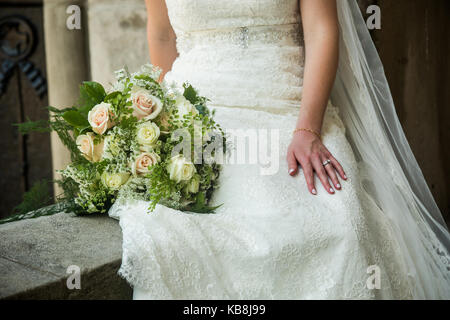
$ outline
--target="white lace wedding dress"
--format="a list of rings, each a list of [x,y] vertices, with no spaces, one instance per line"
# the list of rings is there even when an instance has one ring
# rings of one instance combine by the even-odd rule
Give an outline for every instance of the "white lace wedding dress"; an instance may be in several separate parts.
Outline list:
[[[318,195],[310,195],[303,176],[289,177],[285,156],[301,103],[304,54],[298,0],[182,0],[166,0],[170,20],[176,33],[179,55],[165,79],[179,84],[187,80],[211,101],[210,105],[217,110],[215,119],[225,128],[279,129],[279,169],[273,175],[261,175],[261,164],[226,164],[220,178],[220,187],[214,195],[213,203],[222,205],[215,214],[190,214],[159,206],[152,214],[147,213],[148,203],[141,201],[113,206],[109,215],[119,219],[123,232],[123,261],[119,272],[134,288],[134,299],[332,299],[417,298],[416,292],[427,292],[426,297],[445,298],[450,296],[448,274],[443,282],[440,275],[429,283],[421,283],[407,268],[389,220],[361,186],[354,154],[346,138],[345,129],[339,114],[339,106],[328,105],[323,124],[323,143],[344,166],[349,180],[342,182],[342,190],[330,196],[315,177]],[[376,288],[370,287],[370,278],[379,273],[380,285]]]

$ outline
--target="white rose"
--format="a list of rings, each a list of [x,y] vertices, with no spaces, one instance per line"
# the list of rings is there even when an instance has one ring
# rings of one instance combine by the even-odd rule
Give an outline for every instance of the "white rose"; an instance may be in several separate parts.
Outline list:
[[[104,147],[104,142],[102,139],[99,143],[95,144],[94,141],[95,135],[91,132],[86,133],[88,134],[79,135],[76,140],[76,145],[77,143],[78,148],[84,157],[88,160],[92,162],[97,162],[101,160]]]
[[[185,187],[185,191],[188,193],[196,193],[199,191],[200,183],[200,176],[197,174],[195,174],[192,178],[192,179],[188,181]]]
[[[192,178],[196,171],[195,167],[193,163],[186,160],[186,158],[182,155],[178,155],[171,158],[167,167],[168,172],[171,180],[178,182],[190,180]]]
[[[138,143],[142,145],[146,145],[150,146],[155,144],[157,141],[160,135],[160,130],[158,126],[154,123],[152,122],[145,122],[138,125],[137,130],[137,136],[136,138]]]
[[[160,161],[160,156],[157,154],[153,152],[143,152],[138,156],[132,164],[132,171],[134,175],[143,175],[149,172],[150,167],[151,167],[156,164]]]
[[[137,86],[133,86],[131,90],[131,97],[133,112],[132,114],[139,120],[143,119],[146,120],[150,120],[156,118],[161,111],[163,107],[162,102],[158,98],[154,96],[147,90],[143,88]]]
[[[101,178],[102,183],[108,188],[113,190],[117,190],[125,183],[126,183],[131,174],[127,173],[109,173],[105,171],[102,175]]]
[[[114,125],[111,118],[112,113],[111,112],[111,105],[107,103],[102,102],[91,109],[88,114],[88,120],[94,132],[101,135],[105,133],[107,129],[111,128]]]
[[[190,103],[184,96],[180,95],[179,95],[176,100],[175,106],[178,111],[179,117],[180,115],[180,120],[183,120],[183,116],[192,113],[193,117],[199,113],[195,106]]]

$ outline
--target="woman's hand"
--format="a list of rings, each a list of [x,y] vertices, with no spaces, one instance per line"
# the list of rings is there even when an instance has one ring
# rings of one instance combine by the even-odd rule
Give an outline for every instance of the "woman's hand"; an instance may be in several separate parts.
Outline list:
[[[305,131],[299,131],[294,134],[291,144],[288,149],[287,155],[287,159],[289,170],[289,175],[294,176],[298,171],[298,163],[303,170],[309,191],[313,194],[317,194],[314,183],[314,171],[317,174],[321,182],[325,188],[330,194],[334,194],[334,189],[330,184],[329,177],[337,190],[341,190],[341,186],[337,174],[338,173],[342,179],[347,180],[344,170],[340,164],[332,155],[317,136],[312,133]],[[324,166],[323,163],[329,159],[331,162]]]

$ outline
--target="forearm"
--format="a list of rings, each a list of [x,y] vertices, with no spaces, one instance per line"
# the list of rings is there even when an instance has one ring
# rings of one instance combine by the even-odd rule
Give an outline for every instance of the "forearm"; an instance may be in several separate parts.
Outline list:
[[[301,106],[297,123],[297,128],[308,128],[320,133],[325,111],[334,81],[337,69],[338,61],[338,41],[337,36],[323,34],[317,39],[311,41],[306,49],[306,59],[304,75],[303,90]]]
[[[162,81],[166,73],[170,70],[174,61],[178,55],[176,47],[176,36],[169,19],[166,4],[164,0],[146,0],[147,16],[147,36],[150,54],[150,59],[152,64],[161,68],[162,72],[159,80]]]
[[[148,27],[148,40],[150,55],[150,59],[152,64],[161,68],[162,72],[160,78],[161,82],[167,72],[171,70],[172,65],[178,54],[176,47],[176,38],[174,34],[161,35],[155,34],[151,28],[152,27]]]
[[[308,32],[305,36],[305,65],[301,106],[297,123],[297,128],[308,128],[320,133],[324,115],[336,74],[338,64],[339,44],[339,33],[338,26],[335,20],[330,21],[308,27]]]

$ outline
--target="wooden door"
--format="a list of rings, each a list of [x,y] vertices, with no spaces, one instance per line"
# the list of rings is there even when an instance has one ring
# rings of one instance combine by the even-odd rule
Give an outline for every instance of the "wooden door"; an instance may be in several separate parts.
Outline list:
[[[412,149],[438,205],[449,226],[450,226],[450,188],[448,184],[450,177],[450,150],[449,146],[450,132],[450,66],[448,60],[450,52],[449,32],[450,28],[450,0],[358,0],[360,7],[364,12],[368,5],[374,4],[379,6],[381,10],[381,29],[371,32],[385,69],[396,107],[399,118]]]
[[[42,1],[0,1],[0,154],[0,168],[1,172],[0,183],[0,217],[5,217],[9,215],[14,207],[21,202],[23,193],[31,187],[33,183],[39,180],[52,178],[50,138],[48,133],[34,133],[27,136],[21,136],[16,128],[11,124],[22,122],[28,118],[33,120],[48,119],[48,113],[45,108],[47,104],[46,71],[43,26],[43,12]]]

